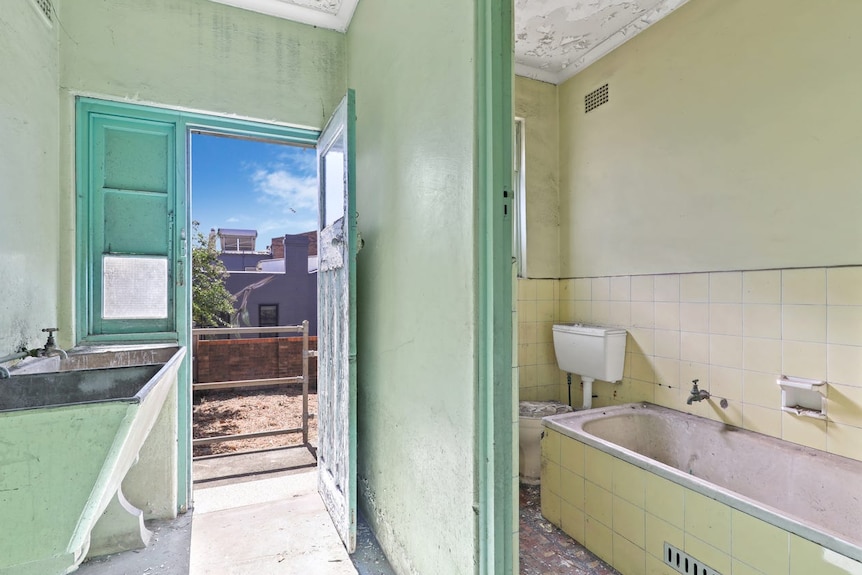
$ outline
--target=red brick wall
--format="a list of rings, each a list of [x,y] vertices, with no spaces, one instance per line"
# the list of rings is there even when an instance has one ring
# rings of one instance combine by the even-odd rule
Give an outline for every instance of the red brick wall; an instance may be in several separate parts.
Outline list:
[[[302,376],[302,337],[297,337],[284,338],[232,339],[198,341],[194,356],[196,383],[298,376]],[[310,387],[316,388],[317,378],[317,358],[309,358]],[[317,337],[309,337],[309,350],[317,350]]]

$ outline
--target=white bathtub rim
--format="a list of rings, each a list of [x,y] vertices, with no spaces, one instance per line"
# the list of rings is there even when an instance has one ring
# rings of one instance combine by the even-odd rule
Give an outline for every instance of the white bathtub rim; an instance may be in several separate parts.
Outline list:
[[[550,416],[543,418],[544,426],[652,473],[782,529],[862,563],[862,549],[839,534],[824,528],[815,529],[801,519],[740,494],[689,474],[578,429],[573,429],[560,424],[555,420],[594,416],[600,413],[610,415],[614,412],[639,408],[677,411],[678,415],[708,419],[646,402],[638,402]],[[778,438],[770,438],[780,441],[785,441]],[[755,432],[738,428],[742,431]]]

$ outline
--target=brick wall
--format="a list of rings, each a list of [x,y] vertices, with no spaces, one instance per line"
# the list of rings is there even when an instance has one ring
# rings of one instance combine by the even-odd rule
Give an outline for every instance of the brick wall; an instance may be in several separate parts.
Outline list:
[[[302,337],[290,337],[288,338],[271,338],[206,340],[198,342],[194,356],[196,383],[298,376],[302,375]],[[317,378],[317,358],[309,358],[310,387],[316,388]],[[309,337],[309,350],[317,350],[317,337]]]

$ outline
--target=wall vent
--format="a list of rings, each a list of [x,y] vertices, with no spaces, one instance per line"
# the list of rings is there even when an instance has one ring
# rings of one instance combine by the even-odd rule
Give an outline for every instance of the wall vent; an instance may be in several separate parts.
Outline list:
[[[51,26],[53,22],[53,18],[54,8],[52,0],[31,0],[33,5],[36,9],[39,14],[44,17],[48,25]]]
[[[585,100],[585,114],[604,104],[609,101],[609,85],[606,84],[585,95],[584,102]]]
[[[664,542],[664,563],[683,575],[722,575],[717,571],[709,567],[702,562],[694,558],[666,542]]]

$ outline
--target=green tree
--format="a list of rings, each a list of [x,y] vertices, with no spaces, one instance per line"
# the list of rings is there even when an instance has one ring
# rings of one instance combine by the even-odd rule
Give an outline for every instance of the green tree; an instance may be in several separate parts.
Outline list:
[[[234,298],[225,287],[224,279],[228,274],[224,265],[218,258],[214,233],[208,238],[198,231],[199,224],[196,220],[193,225],[192,270],[192,288],[193,320],[195,327],[223,327],[230,326],[230,318],[234,311]]]

